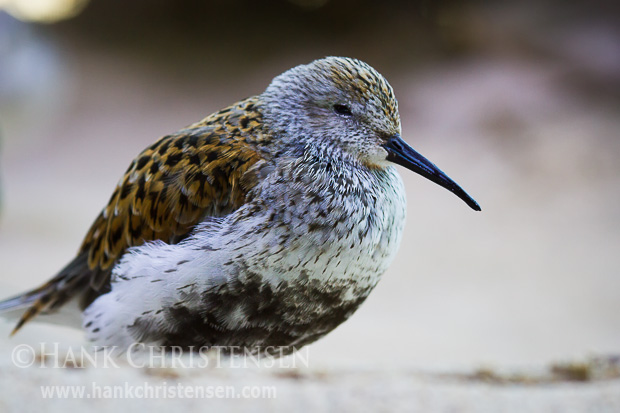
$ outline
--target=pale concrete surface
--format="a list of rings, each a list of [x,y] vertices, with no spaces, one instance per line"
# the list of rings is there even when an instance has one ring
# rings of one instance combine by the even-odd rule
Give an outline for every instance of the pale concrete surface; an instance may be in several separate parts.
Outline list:
[[[2,363],[0,379],[0,410],[4,412],[38,412],[42,409],[49,412],[86,411],[128,411],[132,409],[155,412],[168,412],[172,408],[181,408],[185,411],[269,412],[280,411],[380,412],[384,411],[433,412],[616,412],[620,410],[620,379],[582,382],[552,380],[538,373],[520,376],[519,382],[505,383],[489,378],[488,373],[470,376],[443,375],[407,369],[373,369],[321,367],[291,369],[287,368],[248,368],[150,369],[134,368],[121,365],[116,368],[75,368],[59,369],[43,367],[24,369]],[[68,392],[69,397],[43,398],[43,391]],[[195,397],[204,394],[206,398]]]

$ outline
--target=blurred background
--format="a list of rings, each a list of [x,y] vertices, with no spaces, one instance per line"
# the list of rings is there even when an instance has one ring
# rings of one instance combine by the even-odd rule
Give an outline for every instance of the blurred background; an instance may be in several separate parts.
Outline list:
[[[408,222],[398,258],[363,307],[347,322],[309,349],[314,365],[396,366],[527,365],[571,358],[620,353],[620,8],[618,1],[572,2],[547,0],[511,2],[324,0],[133,0],[0,0],[0,290],[5,297],[46,281],[74,255],[88,227],[108,199],[118,179],[134,156],[161,135],[170,133],[244,97],[262,92],[274,76],[293,66],[328,55],[351,56],[367,61],[389,80],[399,98],[404,138],[458,182],[481,204],[483,211],[477,214],[445,190],[402,169],[408,196]],[[34,324],[0,345],[8,350],[20,342],[60,341],[73,344],[82,342],[82,333]],[[0,336],[8,334],[12,325],[3,322]]]

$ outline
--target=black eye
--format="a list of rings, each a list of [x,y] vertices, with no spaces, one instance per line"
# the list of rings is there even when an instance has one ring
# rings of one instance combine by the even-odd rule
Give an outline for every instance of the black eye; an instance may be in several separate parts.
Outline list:
[[[333,107],[334,111],[338,114],[344,116],[352,116],[352,113],[350,107],[346,105],[339,104],[335,104]]]

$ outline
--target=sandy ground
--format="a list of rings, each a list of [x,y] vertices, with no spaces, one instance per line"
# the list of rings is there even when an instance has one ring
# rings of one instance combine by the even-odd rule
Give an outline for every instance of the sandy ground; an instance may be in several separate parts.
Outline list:
[[[607,104],[606,97],[575,86],[572,75],[581,61],[578,49],[575,57],[567,52],[568,63],[528,61],[502,56],[470,59],[443,66],[385,72],[379,62],[370,61],[392,82],[400,102],[404,138],[458,181],[482,205],[483,213],[474,213],[449,193],[401,169],[408,193],[408,224],[398,257],[370,298],[352,318],[327,337],[309,348],[312,363],[304,369],[181,369],[153,371],[123,367],[117,369],[19,368],[10,357],[17,345],[60,342],[64,346],[80,346],[81,333],[38,324],[30,325],[14,338],[0,338],[0,411],[78,411],[92,405],[89,399],[41,401],[40,384],[70,384],[175,383],[209,385],[274,385],[278,399],[209,400],[208,407],[223,411],[290,409],[347,411],[376,410],[461,411],[620,411],[620,381],[616,373],[542,378],[552,363],[618,354],[620,341],[620,162],[620,117],[616,106]],[[230,81],[204,72],[179,79],[132,58],[68,47],[50,74],[54,88],[37,90],[38,104],[17,112],[5,124],[2,158],[2,219],[0,223],[1,292],[4,297],[42,283],[68,261],[132,157],[159,136],[190,123],[235,100],[261,91],[271,77],[285,68],[320,56],[311,55],[258,64],[255,71]],[[134,406],[162,412],[173,406],[191,408],[205,405],[204,400],[105,400],[96,400],[102,411]],[[11,324],[1,324],[0,336],[8,335]],[[532,380],[513,379],[519,370]]]
[[[75,369],[33,368],[25,369],[3,366],[0,381],[3,397],[0,403],[0,411],[8,412],[70,411],[127,411],[134,408],[156,412],[166,412],[175,407],[191,411],[253,411],[260,412],[283,411],[322,411],[345,412],[378,411],[464,412],[616,412],[620,410],[620,381],[606,379],[582,382],[566,381],[562,377],[530,372],[511,379],[503,379],[484,371],[472,375],[440,374],[408,369],[373,369],[321,367],[303,368],[260,368],[141,369],[123,366],[106,369]],[[40,388],[51,385],[84,390],[84,397],[42,399]],[[201,393],[233,395],[228,398],[212,398],[204,399],[179,396],[173,400],[172,394],[191,395]],[[159,391],[165,394],[169,395],[146,399],[141,395]],[[243,398],[245,388],[263,397]],[[101,397],[116,392],[127,398]],[[620,366],[615,364],[615,375],[620,371]]]

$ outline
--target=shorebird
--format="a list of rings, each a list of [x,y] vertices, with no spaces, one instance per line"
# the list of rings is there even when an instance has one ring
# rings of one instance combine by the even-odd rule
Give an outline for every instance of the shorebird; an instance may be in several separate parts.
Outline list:
[[[134,159],[114,191],[109,202],[92,224],[76,257],[53,278],[40,287],[0,303],[0,311],[20,317],[14,332],[40,313],[52,320],[62,307],[79,316],[88,337],[93,343],[127,349],[134,343],[191,348],[215,346],[263,347],[288,346],[298,348],[319,339],[347,319],[367,297],[396,254],[405,224],[406,199],[403,183],[394,165],[400,165],[448,189],[477,211],[481,208],[463,189],[402,139],[397,100],[387,80],[366,63],[352,58],[329,57],[293,68],[276,77],[262,94],[242,100],[152,144]]]

